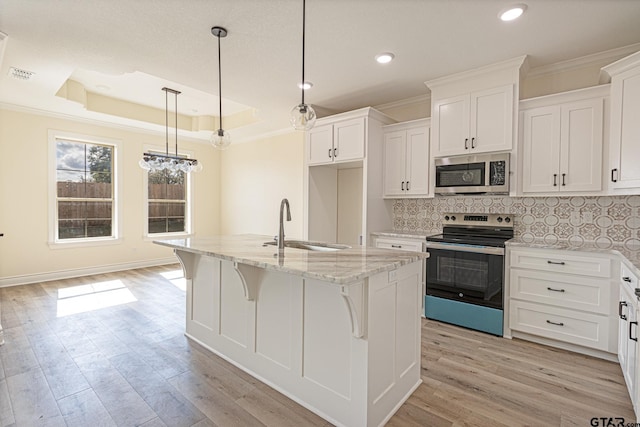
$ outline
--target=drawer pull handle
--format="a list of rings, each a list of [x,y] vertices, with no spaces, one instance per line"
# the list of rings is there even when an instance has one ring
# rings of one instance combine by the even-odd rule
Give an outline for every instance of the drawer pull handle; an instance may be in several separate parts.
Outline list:
[[[547,262],[548,264],[561,265],[565,265],[565,262],[561,261],[560,262],[552,261],[548,260]]]
[[[635,324],[637,329],[638,322],[636,321],[631,321],[633,322],[629,322],[629,339],[637,342],[638,340],[637,335],[636,333],[636,337],[633,337],[632,334],[632,325]]]
[[[550,291],[565,293],[564,292],[566,291],[563,289],[556,289],[549,287],[546,288]]]
[[[625,301],[620,301],[619,304],[618,315],[619,313],[619,318],[623,320],[627,320],[627,316],[622,313],[623,307],[628,306],[627,302]]]
[[[391,247],[394,248],[402,248],[402,245],[398,245],[392,244]]]
[[[553,325],[560,326],[564,326],[564,323],[562,322],[555,322],[548,320],[546,320],[547,323]]]
[[[629,283],[631,282],[631,278],[629,277],[622,277],[622,280]]]

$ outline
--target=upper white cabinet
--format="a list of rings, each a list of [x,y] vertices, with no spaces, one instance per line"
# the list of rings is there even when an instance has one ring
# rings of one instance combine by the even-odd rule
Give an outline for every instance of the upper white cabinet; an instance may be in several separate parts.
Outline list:
[[[611,81],[611,109],[609,177],[610,181],[610,188],[615,190],[620,189],[640,188],[640,128],[640,51],[603,68],[601,81]]]
[[[526,59],[526,55],[511,60],[425,82],[431,91],[432,107],[432,129],[431,152],[432,157],[438,157],[512,150],[517,132],[517,117],[520,77],[520,70]]]
[[[522,175],[522,194],[551,193],[578,193],[582,192],[599,193],[603,190],[602,177],[604,106],[609,89],[607,85],[528,100],[520,102],[522,161],[520,170]]]
[[[308,132],[307,137],[307,143],[308,147],[307,154],[307,163],[310,165],[325,164],[363,159],[365,155],[365,117],[346,120],[340,120],[315,127]]]
[[[422,119],[409,122],[385,126],[383,143],[384,157],[383,175],[384,197],[408,197],[427,196],[429,192],[428,180],[429,174],[429,119]]]
[[[433,132],[434,156],[440,156],[508,150],[512,149],[513,119],[514,104],[513,99],[513,84],[498,87],[444,99],[433,102]]]

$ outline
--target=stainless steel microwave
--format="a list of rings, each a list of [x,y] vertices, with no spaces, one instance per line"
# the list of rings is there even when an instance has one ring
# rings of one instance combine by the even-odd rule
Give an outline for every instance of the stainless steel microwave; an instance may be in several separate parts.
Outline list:
[[[435,193],[448,195],[455,194],[509,194],[509,153],[493,154],[467,155],[435,159]]]

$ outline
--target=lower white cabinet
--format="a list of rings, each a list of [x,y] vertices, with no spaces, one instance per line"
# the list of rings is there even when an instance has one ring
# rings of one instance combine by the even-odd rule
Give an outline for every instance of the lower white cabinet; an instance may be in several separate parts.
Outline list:
[[[638,364],[640,360],[638,352],[638,298],[635,293],[635,290],[638,286],[638,278],[623,264],[621,268],[620,281],[620,298],[618,302],[618,316],[619,320],[618,343],[618,357],[625,380],[636,414],[638,414],[639,393],[638,386],[638,374],[639,376]]]
[[[584,252],[526,248],[509,249],[509,326],[514,336],[522,333],[578,347],[573,349],[585,348],[615,354],[617,350],[616,333],[615,308],[618,290],[611,276],[613,262],[610,256]]]

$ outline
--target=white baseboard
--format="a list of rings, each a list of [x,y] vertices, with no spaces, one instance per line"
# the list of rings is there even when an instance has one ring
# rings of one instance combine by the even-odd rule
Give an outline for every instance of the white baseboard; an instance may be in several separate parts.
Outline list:
[[[59,280],[77,277],[141,268],[163,265],[178,263],[177,258],[173,257],[123,263],[103,265],[90,267],[32,274],[0,278],[0,288],[4,287],[29,284],[55,280]]]

